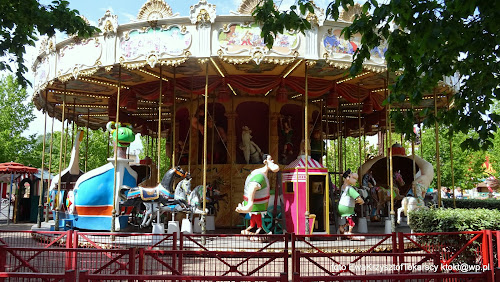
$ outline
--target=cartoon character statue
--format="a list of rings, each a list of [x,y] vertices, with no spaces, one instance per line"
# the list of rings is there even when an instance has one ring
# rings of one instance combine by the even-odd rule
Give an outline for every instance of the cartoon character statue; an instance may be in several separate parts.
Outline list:
[[[262,229],[262,215],[267,211],[269,198],[270,198],[270,186],[268,178],[268,171],[279,172],[279,166],[277,165],[269,154],[263,154],[263,167],[253,170],[246,178],[243,197],[244,201],[237,206],[235,210],[236,212],[245,214],[248,213],[251,215],[250,224],[248,228],[241,231],[241,234],[258,234]],[[250,231],[255,228],[256,229],[255,233]]]
[[[355,224],[352,218],[355,214],[354,209],[356,203],[361,205],[365,203],[364,202],[360,195],[353,186],[357,182],[358,178],[357,172],[353,174],[349,168],[343,175],[344,182],[342,186],[342,192],[340,200],[338,206],[338,211],[342,218],[346,218],[346,224],[339,226],[340,234],[351,235]],[[357,240],[362,240],[365,238],[357,237],[353,237],[350,239]],[[344,231],[348,228],[347,232]]]

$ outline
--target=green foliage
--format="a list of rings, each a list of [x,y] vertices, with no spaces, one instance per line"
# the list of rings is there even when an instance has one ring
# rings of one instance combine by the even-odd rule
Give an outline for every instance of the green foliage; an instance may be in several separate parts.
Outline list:
[[[459,187],[467,189],[474,188],[477,183],[481,182],[481,179],[485,178],[484,170],[481,166],[485,161],[485,157],[488,152],[480,150],[476,151],[469,149],[461,149],[460,144],[466,140],[471,135],[476,133],[466,134],[460,132],[452,135],[453,170],[455,182],[455,187]],[[450,144],[449,143],[450,137],[447,135],[448,131],[445,126],[440,126],[438,131],[439,141],[440,172],[441,178],[441,186],[452,187]],[[431,186],[436,188],[437,178],[436,147],[435,128],[432,126],[422,131],[422,138],[420,147],[416,152],[424,159],[428,161],[433,165],[435,172],[434,180]],[[495,137],[499,134],[495,132]]]
[[[312,4],[306,0],[298,0],[298,6],[295,5],[291,6],[289,11],[281,12],[277,11],[274,6],[274,2],[271,0],[263,0],[262,3],[252,14],[255,20],[258,24],[262,24],[261,36],[269,49],[273,49],[272,48],[276,34],[291,30],[297,30],[303,33],[307,30],[311,28],[311,24],[303,18],[307,11],[313,14],[314,10]]]
[[[421,209],[410,212],[410,226],[413,231],[426,233],[433,232],[448,232],[469,231],[492,230],[500,230],[500,210],[482,209]]]
[[[466,134],[473,130],[476,135],[469,135],[461,142],[462,148],[483,149],[493,146],[491,140],[500,120],[500,115],[489,111],[493,101],[498,100],[500,92],[500,64],[498,64],[500,37],[498,33],[500,26],[498,19],[500,12],[497,2],[473,0],[467,1],[423,1],[411,0],[407,1],[393,0],[381,3],[371,0],[363,4],[363,13],[356,16],[352,24],[343,29],[343,36],[348,39],[355,34],[362,34],[361,43],[354,56],[350,74],[355,75],[362,71],[364,61],[370,58],[370,50],[387,42],[388,47],[385,56],[389,71],[402,73],[390,87],[391,93],[387,100],[397,108],[397,104],[406,100],[416,106],[420,103],[424,94],[433,92],[444,77],[453,77],[458,75],[461,83],[456,83],[457,93],[451,97],[451,107],[434,114],[433,109],[424,109],[420,113],[426,126],[434,125],[436,120],[456,133],[461,132]],[[254,12],[256,21],[263,24],[267,33],[274,34],[281,31],[281,25],[276,25],[273,19],[278,18],[283,22],[289,22],[292,28],[299,29],[300,26],[288,12],[277,13],[268,1]],[[411,135],[414,113],[392,112],[391,117],[396,123],[396,130]],[[335,20],[339,18],[341,6],[346,9],[355,4],[353,0],[334,0],[328,6],[326,14]],[[264,12],[272,14],[269,20],[262,19]],[[307,5],[310,1],[298,1],[299,7]]]
[[[144,149],[139,156],[142,160],[146,157],[151,158],[153,163],[157,165],[158,155],[158,146],[157,139],[147,136],[141,136],[142,145]],[[160,173],[161,177],[172,167],[171,162],[171,152],[170,141],[167,146],[165,138],[161,138],[160,145],[161,152]],[[168,153],[164,149],[168,147]]]
[[[446,232],[473,231],[490,230],[499,230],[500,226],[500,210],[474,209],[420,209],[410,212],[409,216],[411,217],[410,226],[414,232],[419,233]],[[478,250],[482,241],[476,241],[460,252],[465,242],[472,240],[473,234],[451,234],[449,235],[440,235],[418,236],[417,241],[421,244],[427,246],[431,252],[436,251],[449,254],[458,254],[451,263],[466,263],[472,265],[478,264]]]
[[[79,155],[79,166],[82,171],[84,171],[87,163],[87,171],[88,171],[101,166],[107,163],[108,153],[108,133],[100,129],[98,130],[89,130],[88,147],[88,152],[87,149],[87,133],[85,129],[79,129],[84,131],[84,136],[80,144]],[[50,164],[50,169],[53,174],[57,174],[59,170],[60,149],[61,135],[61,131],[55,131],[51,139],[51,133],[46,133],[45,158],[45,163],[44,167],[48,170]],[[71,153],[75,135],[77,128],[74,133],[65,130],[63,145],[62,165],[61,170],[65,169],[69,164],[71,157]],[[41,167],[43,146],[43,136],[38,136],[31,152],[27,155],[37,167]],[[110,157],[113,154],[112,149],[114,148],[110,147]],[[52,140],[52,155],[50,144]]]
[[[373,156],[378,155],[378,149],[374,146],[369,144],[369,142],[363,143],[363,140],[358,138],[349,137],[344,139],[343,147],[341,151],[344,155],[342,157],[344,170],[349,168],[356,173],[360,165],[360,156],[359,152],[360,140],[361,140],[362,153],[361,164],[365,162],[366,157],[369,155]],[[329,171],[340,172],[339,164],[338,147],[338,140],[333,140],[335,141],[331,141],[327,149],[328,158],[327,159],[327,165]],[[340,178],[338,176],[338,183],[339,185]]]
[[[465,209],[474,209],[479,208],[491,210],[500,210],[500,202],[499,200],[491,199],[457,199],[455,200],[456,208]],[[446,198],[442,199],[444,207],[453,207],[453,199],[450,199]]]
[[[28,158],[34,142],[35,134],[27,137],[21,135],[28,128],[29,124],[34,118],[33,111],[34,107],[32,103],[26,103],[28,96],[26,89],[22,88],[12,75],[0,78],[0,162],[7,162],[11,161],[18,162],[28,165],[36,166],[38,164],[33,162]]]
[[[91,35],[99,29],[89,26],[85,23],[84,19],[79,16],[79,11],[68,9],[69,1],[55,0],[49,5],[42,5],[36,0],[28,0],[26,1],[0,1],[0,43],[0,48],[3,52],[3,56],[0,62],[0,70],[5,70],[14,71],[11,64],[16,63],[17,67],[16,75],[18,80],[21,85],[25,86],[29,81],[24,78],[24,74],[28,69],[24,64],[25,46],[29,45],[34,46],[37,39],[37,34],[42,35],[53,36],[57,30],[71,34],[76,34],[82,37],[86,37]]]

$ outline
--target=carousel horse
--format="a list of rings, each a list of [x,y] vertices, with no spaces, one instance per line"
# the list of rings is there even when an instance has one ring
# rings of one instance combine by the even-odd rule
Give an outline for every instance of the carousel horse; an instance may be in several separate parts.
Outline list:
[[[143,221],[140,226],[141,228],[149,225],[151,221],[153,212],[158,212],[162,213],[167,211],[176,212],[185,210],[185,206],[183,206],[183,202],[175,199],[173,188],[174,178],[183,178],[190,177],[188,173],[184,172],[179,166],[175,168],[172,168],[166,172],[162,180],[157,186],[152,188],[142,187],[141,186],[132,188],[123,185],[120,190],[120,196],[125,202],[121,205],[126,206],[140,206],[141,203],[146,206],[146,210]]]
[[[241,143],[239,147],[243,152],[245,160],[247,164],[256,164],[260,163],[262,158],[262,154],[263,154],[259,146],[256,144],[251,140],[252,136],[251,134],[252,132],[247,126],[243,126],[242,131],[242,139]]]
[[[191,190],[191,184],[192,178],[188,178],[186,177],[177,184],[174,195],[174,199],[182,203],[186,208],[189,213],[194,214],[201,214],[204,212],[201,210],[203,201],[202,200],[202,188],[200,194],[200,189],[195,189]]]
[[[220,193],[219,186],[225,184],[221,177],[214,179],[212,183],[207,185],[206,196],[206,207],[208,214],[216,214],[220,207],[219,201],[223,201],[227,203],[226,197],[229,195],[226,193]],[[197,185],[193,190],[190,195],[189,200],[191,206],[196,205],[197,207],[201,207],[203,202],[203,185]]]
[[[391,197],[390,189],[388,189],[381,187],[377,187],[373,186],[371,189],[371,196],[374,201],[375,209],[372,209],[372,216],[372,220],[377,221],[380,217],[380,212],[385,206],[388,201],[390,201]],[[395,184],[394,189],[393,195],[395,200],[400,200],[404,198],[400,194],[399,187],[406,185],[399,170],[393,173],[393,183]]]
[[[410,224],[410,219],[408,216],[409,212],[414,210],[426,207],[424,200],[426,195],[426,189],[421,182],[418,182],[417,180],[412,183],[412,187],[415,197],[411,196],[408,196],[402,199],[401,204],[402,206],[398,209],[397,213],[398,215],[397,219],[397,223],[400,224],[401,218],[401,213],[402,211],[406,217],[407,215],[407,223]]]

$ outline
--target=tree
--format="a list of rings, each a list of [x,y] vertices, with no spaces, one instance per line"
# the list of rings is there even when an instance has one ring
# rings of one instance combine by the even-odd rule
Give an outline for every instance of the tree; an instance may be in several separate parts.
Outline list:
[[[61,0],[54,0],[50,5],[42,5],[36,0],[29,0],[25,1],[0,1],[0,43],[0,50],[4,50],[0,62],[0,70],[4,70],[15,71],[11,65],[16,62],[17,66],[16,74],[18,80],[21,85],[25,86],[30,83],[24,77],[24,73],[28,70],[24,63],[25,45],[34,46],[37,39],[37,35],[46,35],[50,37],[54,35],[57,30],[71,34],[75,34],[82,37],[86,37],[91,35],[99,29],[87,25],[84,19],[79,16],[79,12],[68,8],[69,2]]]
[[[456,133],[460,132],[467,134],[470,130],[478,133],[473,135],[468,135],[461,145],[472,149],[487,148],[493,144],[491,140],[500,120],[500,115],[489,111],[490,107],[500,94],[500,67],[498,63],[500,52],[500,21],[500,2],[475,0],[465,1],[452,0],[448,1],[433,0],[427,1],[410,0],[406,1],[394,0],[386,1],[382,5],[375,0],[369,0],[362,5],[362,13],[356,16],[352,24],[343,29],[343,34],[347,40],[354,34],[361,34],[361,44],[354,54],[350,75],[356,75],[363,70],[362,62],[370,58],[370,50],[386,42],[388,46],[385,56],[389,72],[402,72],[390,87],[391,93],[386,102],[395,104],[408,100],[416,106],[420,103],[424,93],[431,93],[444,77],[460,75],[460,84],[457,91],[451,99],[451,106],[449,110],[443,109],[436,115],[432,109],[424,109],[420,114],[425,116],[424,125],[433,126],[436,120]],[[290,8],[299,12],[277,12],[271,0],[263,0],[263,4],[256,8],[253,14],[256,21],[263,25],[262,32],[270,33],[272,36],[263,36],[268,46],[272,46],[273,36],[285,29],[304,30],[307,26],[304,20],[298,21],[297,17],[307,10],[311,12],[309,0],[299,0],[297,5]],[[413,111],[392,113],[391,117],[396,121],[396,130],[411,136],[414,119]],[[340,7],[347,9],[355,4],[353,0],[335,0],[329,4],[325,15],[336,20],[340,17]]]
[[[455,187],[459,187],[467,189],[474,188],[477,183],[481,182],[480,178],[485,178],[484,170],[481,166],[485,160],[486,152],[482,150],[461,149],[459,144],[475,133],[465,134],[460,132],[452,136],[453,168]],[[447,130],[444,126],[440,126],[438,131],[439,135],[440,165],[441,185],[447,187],[452,187],[450,145]],[[422,146],[422,158],[428,161],[433,165],[435,172],[434,180],[431,186],[436,188],[437,179],[435,133],[435,127],[424,128],[422,135],[422,141],[420,146]],[[417,150],[418,154],[421,151]]]
[[[345,170],[349,168],[354,172],[358,171],[360,164],[360,157],[359,153],[360,139],[358,138],[350,137],[343,139],[342,149],[343,157],[342,155],[343,163],[342,165]],[[342,173],[339,168],[338,143],[338,139],[333,141],[329,141],[329,145],[327,149],[327,156],[328,154],[326,165],[329,171],[332,171]],[[361,165],[365,162],[367,157],[370,155],[374,156],[378,154],[378,149],[375,145],[370,145],[368,141],[364,142],[361,139],[362,154],[361,161]],[[338,181],[337,185],[342,183],[341,176],[337,177]]]
[[[34,104],[25,102],[28,97],[26,89],[21,87],[17,81],[11,75],[0,78],[0,162],[7,162],[11,161],[20,162],[26,165],[32,165],[36,167],[37,163],[26,162],[25,156],[31,152],[36,135],[32,135],[27,137],[22,136],[23,132],[28,129],[29,123],[35,119],[33,112]]]

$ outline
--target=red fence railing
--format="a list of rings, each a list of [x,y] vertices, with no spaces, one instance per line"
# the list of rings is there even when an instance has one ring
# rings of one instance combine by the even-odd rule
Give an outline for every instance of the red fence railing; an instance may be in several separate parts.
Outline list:
[[[174,280],[189,280],[193,277],[204,278],[195,280],[213,281],[218,280],[281,281],[284,272],[289,279],[300,281],[365,280],[374,275],[390,276],[394,279],[425,279],[426,275],[437,275],[444,278],[462,278],[466,280],[493,281],[500,278],[495,272],[500,272],[498,253],[500,245],[500,231],[482,231],[472,232],[363,234],[365,241],[354,241],[350,235],[261,235],[254,237],[243,235],[211,234],[179,234],[97,233],[70,231],[58,232],[0,231],[0,277],[20,277],[22,273],[53,274],[55,280],[60,280],[69,275],[88,278],[81,279],[129,279],[150,280],[157,276],[172,276]]]

